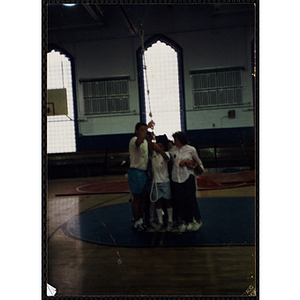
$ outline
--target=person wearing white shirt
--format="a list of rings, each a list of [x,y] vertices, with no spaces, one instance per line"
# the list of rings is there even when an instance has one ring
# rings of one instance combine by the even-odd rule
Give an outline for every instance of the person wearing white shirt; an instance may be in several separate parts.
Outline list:
[[[201,216],[196,196],[196,179],[194,169],[197,168],[200,175],[204,170],[203,164],[197,153],[196,149],[188,144],[188,140],[184,132],[179,131],[173,134],[175,146],[169,150],[170,155],[173,162],[172,175],[173,187],[172,194],[174,199],[179,208],[179,216],[181,220],[181,224],[179,227],[180,232],[189,231],[198,231],[202,225]],[[193,217],[197,221],[193,223]]]
[[[146,230],[146,226],[143,221],[143,217],[145,209],[146,202],[149,196],[150,188],[151,188],[149,176],[147,172],[149,157],[149,146],[146,137],[148,128],[153,128],[155,123],[151,120],[148,124],[142,123],[137,123],[135,127],[135,136],[131,139],[129,143],[130,165],[128,172],[128,179],[131,193],[133,197],[132,202],[132,210],[134,221],[134,228],[139,231],[143,231]]]
[[[150,200],[155,203],[157,217],[158,219],[158,225],[152,223],[152,225],[157,231],[162,229],[164,225],[163,222],[163,212],[162,205],[165,204],[167,213],[168,221],[167,230],[168,232],[172,231],[173,227],[173,211],[171,199],[171,190],[169,174],[168,167],[168,163],[170,155],[167,151],[167,146],[168,140],[165,135],[161,135],[156,137],[156,143],[153,143],[154,150],[152,154],[152,162],[153,178],[151,191],[150,196]]]

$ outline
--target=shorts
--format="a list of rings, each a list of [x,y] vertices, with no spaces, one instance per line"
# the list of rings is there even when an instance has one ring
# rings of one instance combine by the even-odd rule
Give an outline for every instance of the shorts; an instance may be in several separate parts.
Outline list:
[[[171,193],[170,182],[168,181],[169,182],[153,183],[152,192],[150,196],[152,200],[160,199],[162,198],[167,199],[171,199]],[[156,192],[156,188],[157,190],[157,195]],[[157,196],[158,193],[158,198]]]
[[[144,192],[150,192],[151,187],[150,182],[149,176],[147,172],[147,171],[142,170],[133,168],[129,168],[128,173],[128,179],[131,193],[134,194],[141,194]]]

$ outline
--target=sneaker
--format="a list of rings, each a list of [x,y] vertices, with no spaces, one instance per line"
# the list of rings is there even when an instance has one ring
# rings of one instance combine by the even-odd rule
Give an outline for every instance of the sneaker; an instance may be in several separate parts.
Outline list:
[[[154,229],[156,229],[157,225],[155,222],[151,221],[150,224],[150,226]]]
[[[144,222],[143,222],[139,225],[143,228],[144,228],[145,231],[147,228],[147,224]]]
[[[134,229],[138,231],[139,232],[143,232],[147,229],[144,227],[139,223],[135,225],[134,224]]]
[[[179,227],[179,232],[185,232],[187,227],[187,225],[183,224],[179,225],[178,229]]]
[[[163,223],[158,223],[160,224],[157,224],[155,229],[156,231],[160,231],[163,227]]]
[[[197,222],[193,224],[192,232],[193,231],[195,231],[199,230],[202,225],[202,221],[199,222],[201,223],[197,223]]]
[[[194,223],[189,223],[186,229],[187,231],[191,231],[193,229],[194,225]]]
[[[168,222],[167,229],[166,228],[167,232],[171,232],[173,229],[173,222]]]
[[[173,223],[173,229],[175,228],[179,228],[178,227],[180,224],[180,222],[176,220],[174,220]]]

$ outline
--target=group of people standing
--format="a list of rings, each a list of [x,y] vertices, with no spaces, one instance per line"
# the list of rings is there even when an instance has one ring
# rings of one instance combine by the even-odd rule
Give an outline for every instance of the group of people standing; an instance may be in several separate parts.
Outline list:
[[[150,224],[155,230],[161,230],[164,226],[163,214],[166,214],[166,230],[170,232],[173,230],[175,224],[179,224],[178,228],[180,232],[199,230],[202,225],[200,212],[197,200],[196,193],[197,192],[195,170],[200,174],[204,171],[204,167],[195,147],[189,145],[188,140],[184,132],[178,131],[173,134],[174,142],[169,141],[165,135],[155,137],[147,129],[154,129],[155,121],[151,121],[147,124],[138,122],[135,127],[135,135],[129,142],[130,166],[128,172],[128,179],[132,196],[132,209],[134,225],[134,229],[138,231],[145,231]],[[157,221],[154,220],[156,215]]]

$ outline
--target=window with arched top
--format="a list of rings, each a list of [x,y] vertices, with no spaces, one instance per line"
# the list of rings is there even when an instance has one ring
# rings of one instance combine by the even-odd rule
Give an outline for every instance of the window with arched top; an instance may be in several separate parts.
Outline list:
[[[51,51],[47,53],[47,153],[76,152],[75,125],[74,103],[72,75],[72,65],[69,57],[57,50],[52,49]]]
[[[180,130],[184,130],[184,107],[183,92],[182,63],[182,52],[180,47],[165,37],[161,36],[150,38],[145,44],[144,57],[141,49],[138,50],[138,62],[139,68],[141,121],[148,123],[151,119],[151,115],[156,124],[154,131],[156,135],[166,134],[170,140],[173,133]]]

